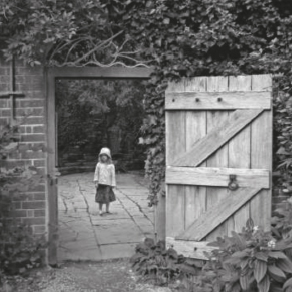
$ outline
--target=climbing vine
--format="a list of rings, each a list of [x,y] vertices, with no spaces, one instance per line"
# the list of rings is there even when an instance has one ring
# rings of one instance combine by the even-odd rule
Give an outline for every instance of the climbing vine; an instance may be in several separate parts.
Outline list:
[[[43,1],[43,6],[50,6],[53,14],[48,13],[44,7],[40,10],[41,15],[29,20],[25,12],[14,8],[21,2],[14,0],[13,8],[8,2],[2,7],[2,21],[7,28],[11,24],[14,29],[5,53],[8,58],[15,52],[27,61],[35,62],[29,58],[36,57],[37,64],[43,60],[38,56],[45,51],[50,64],[54,64],[54,60],[60,65],[66,61],[66,52],[63,51],[53,57],[54,49],[64,42],[71,43],[81,37],[79,45],[73,46],[69,59],[71,63],[80,59],[80,55],[90,51],[97,43],[92,43],[92,39],[87,37],[85,42],[81,41],[84,32],[83,27],[88,27],[86,33],[93,37],[103,30],[103,39],[99,38],[101,46],[106,49],[107,42],[102,42],[114,35],[115,43],[113,47],[119,49],[100,50],[98,54],[90,56],[100,62],[103,57],[108,61],[109,67],[126,39],[130,54],[135,60],[152,67],[153,72],[147,86],[145,97],[145,108],[147,115],[142,128],[143,134],[140,143],[146,144],[148,149],[147,154],[146,172],[151,177],[151,203],[156,203],[156,193],[163,191],[161,187],[164,176],[165,155],[164,126],[164,93],[168,80],[176,80],[182,77],[251,74],[260,74],[269,73],[278,76],[284,75],[282,82],[278,77],[278,94],[284,98],[278,99],[275,104],[282,108],[283,112],[276,111],[277,134],[276,143],[283,147],[277,161],[280,168],[287,176],[281,183],[285,188],[292,182],[290,164],[287,160],[291,154],[290,141],[290,128],[279,126],[286,119],[290,120],[290,111],[283,108],[291,96],[292,24],[292,7],[289,0],[204,0],[108,0],[82,1],[78,0],[62,1]],[[60,18],[64,23],[61,30],[59,24],[49,16],[62,11]],[[135,66],[140,64],[128,58],[123,64],[127,66]],[[38,25],[38,21],[44,19],[43,25]],[[79,65],[86,64],[86,57]],[[26,43],[39,44],[35,47]],[[49,38],[45,35],[49,31]],[[30,24],[24,27],[23,23]],[[57,10],[54,5],[59,5]],[[28,0],[34,3],[38,1]],[[78,10],[78,4],[82,9]]]
[[[281,96],[274,104],[279,107],[276,111],[277,136],[276,141],[277,148],[282,147],[282,156],[277,157],[276,161],[282,172],[282,180],[278,183],[286,189],[291,183],[291,146],[291,128],[290,124],[291,112],[284,109],[291,99],[292,15],[292,8],[287,1],[257,0],[253,1],[247,0],[238,1],[230,0],[219,1],[213,0],[202,1],[176,0],[162,0],[158,1],[144,0],[135,1],[131,0],[124,1],[104,0],[104,6],[114,21],[124,27],[125,31],[140,44],[143,49],[143,58],[154,60],[153,66],[154,70],[148,85],[146,100],[146,109],[148,117],[143,126],[144,135],[143,142],[148,145],[148,156],[146,170],[151,179],[151,202],[156,203],[156,193],[163,191],[161,187],[165,169],[164,110],[164,93],[168,80],[176,80],[182,77],[251,74],[273,74],[278,77],[283,75],[283,79],[277,77],[277,94]]]

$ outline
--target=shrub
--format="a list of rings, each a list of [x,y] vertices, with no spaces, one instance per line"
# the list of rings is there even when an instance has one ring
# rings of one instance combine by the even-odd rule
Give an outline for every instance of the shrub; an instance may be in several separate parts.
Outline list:
[[[140,275],[141,275],[144,280],[151,281],[158,285],[168,285],[175,282],[177,280],[181,281],[188,278],[192,275],[196,275],[200,267],[199,265],[198,265],[190,259],[188,259],[181,255],[178,255],[176,251],[172,248],[166,249],[164,241],[159,241],[156,245],[153,239],[146,238],[143,243],[138,244],[136,248],[136,253],[132,257],[130,261],[134,270]]]
[[[248,220],[246,226],[241,233],[232,232],[232,236],[218,237],[216,241],[208,244],[215,248],[210,254],[205,253],[208,260],[200,267],[197,262],[180,255],[172,248],[168,249],[160,242],[155,245],[152,240],[146,239],[143,243],[138,245],[136,249],[136,254],[132,257],[132,261],[134,269],[147,280],[154,279],[159,284],[171,284],[181,291],[208,292],[239,292],[243,291],[256,292],[276,292],[280,291],[285,292],[292,291],[292,238],[290,234],[287,230],[291,231],[292,227],[287,225],[287,221],[290,217],[292,213],[291,203],[289,201],[289,209],[284,212],[280,208],[278,211],[278,220],[274,219],[273,232],[265,232],[259,227],[254,225],[252,219]],[[275,230],[277,234],[277,241],[274,236]]]
[[[291,241],[281,240],[277,242],[272,236],[271,232],[265,232],[258,227],[253,225],[252,219],[248,220],[246,228],[240,233],[233,232],[231,237],[218,238],[215,242],[208,244],[216,247],[209,256],[209,260],[203,268],[201,274],[196,278],[195,283],[196,291],[215,291],[231,291],[248,291],[253,292],[284,291],[283,289],[290,287],[291,283],[290,279],[292,272],[292,262],[288,252],[292,248]]]

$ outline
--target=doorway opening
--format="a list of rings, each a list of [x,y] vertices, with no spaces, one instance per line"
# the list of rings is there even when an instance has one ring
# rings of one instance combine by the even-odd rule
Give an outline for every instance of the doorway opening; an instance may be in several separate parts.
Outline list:
[[[56,180],[52,179],[48,185],[49,215],[49,259],[50,263],[66,260],[96,260],[118,258],[130,256],[134,253],[134,247],[146,237],[154,237],[154,210],[148,206],[148,193],[147,182],[144,176],[144,163],[146,159],[145,148],[138,143],[141,133],[140,129],[145,115],[143,104],[146,80],[149,76],[149,72],[138,70],[138,75],[133,71],[121,77],[120,71],[114,73],[110,70],[87,68],[89,73],[81,75],[77,68],[72,68],[76,75],[72,76],[72,71],[56,70],[48,76],[48,145],[53,151],[48,152],[48,175],[56,170],[62,175]],[[117,188],[113,189],[117,199],[110,205],[110,214],[99,215],[98,205],[95,201],[95,186],[93,182],[93,176],[99,152],[102,147],[107,147],[111,149],[112,160],[116,170]]]
[[[141,135],[141,128],[145,115],[143,103],[144,95],[146,90],[145,85],[145,81],[129,79],[109,80],[104,79],[94,80],[58,79],[56,82],[56,117],[57,137],[56,135],[57,147],[56,164],[61,174],[76,173],[94,171],[98,153],[102,147],[107,147],[111,150],[111,154],[118,173],[125,173],[129,171],[144,171],[145,151],[145,147],[138,142]]]

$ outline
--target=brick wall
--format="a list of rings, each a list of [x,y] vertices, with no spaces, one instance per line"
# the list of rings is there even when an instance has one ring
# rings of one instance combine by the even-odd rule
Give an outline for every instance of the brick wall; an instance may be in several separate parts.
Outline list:
[[[45,142],[45,81],[43,69],[39,67],[30,67],[25,65],[21,62],[16,62],[15,67],[15,91],[20,91],[24,93],[25,97],[14,97],[15,111],[15,120],[21,121],[20,132],[20,143],[28,146],[11,156],[5,162],[1,161],[1,167],[12,168],[16,166],[34,166],[38,168],[40,172],[45,173],[45,154],[41,149]],[[32,227],[35,233],[42,233],[46,231],[46,192],[44,183],[40,183],[37,187],[29,189],[30,190],[14,199],[15,214],[22,223],[29,223]],[[10,91],[10,64],[4,61],[0,55],[0,92]],[[0,97],[0,126],[9,123],[10,119],[11,104],[8,97]]]

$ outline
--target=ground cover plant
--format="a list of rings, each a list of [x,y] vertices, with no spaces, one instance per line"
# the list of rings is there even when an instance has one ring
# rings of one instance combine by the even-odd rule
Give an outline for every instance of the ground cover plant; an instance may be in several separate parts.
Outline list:
[[[292,200],[286,202],[286,205],[276,210],[276,215],[273,219],[273,227],[272,232],[265,232],[259,227],[254,225],[252,219],[248,220],[246,226],[240,233],[232,232],[232,236],[218,237],[216,241],[209,243],[209,245],[214,247],[213,252],[204,254],[209,259],[202,264],[198,261],[195,261],[178,254],[171,246],[167,250],[162,242],[155,244],[149,239],[145,239],[144,243],[140,244],[136,247],[136,253],[131,259],[133,267],[138,274],[142,276],[144,280],[154,279],[156,284],[166,285],[179,291],[210,292],[241,292],[245,291],[254,292],[285,292],[292,291],[292,239],[291,234],[292,226],[291,222],[292,210]]]

